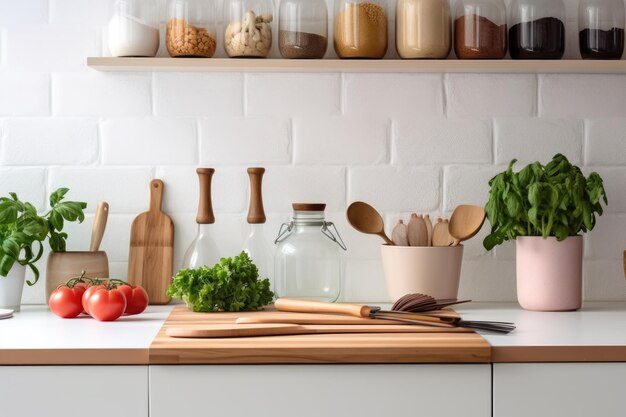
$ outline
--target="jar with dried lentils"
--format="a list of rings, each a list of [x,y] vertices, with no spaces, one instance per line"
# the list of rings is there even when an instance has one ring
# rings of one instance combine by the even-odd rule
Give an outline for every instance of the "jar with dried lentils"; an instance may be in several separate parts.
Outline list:
[[[335,0],[334,43],[334,50],[340,58],[363,58],[378,59],[383,58],[387,50],[387,14],[384,0]]]
[[[272,40],[273,4],[271,0],[230,0],[224,3],[225,24],[224,39],[224,48],[229,57],[249,57],[264,58],[271,52]]]
[[[215,4],[212,0],[168,0],[168,15],[166,29],[166,45],[169,55],[173,57],[212,57],[216,51]]]
[[[458,59],[502,59],[507,53],[507,39],[506,8],[503,0],[458,0],[456,4],[454,25],[455,37],[454,48]]]

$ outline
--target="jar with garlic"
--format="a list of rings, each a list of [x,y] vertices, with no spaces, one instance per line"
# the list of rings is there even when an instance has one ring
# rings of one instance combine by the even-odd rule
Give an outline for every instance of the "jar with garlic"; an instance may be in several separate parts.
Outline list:
[[[216,49],[216,19],[215,4],[213,0],[168,0],[168,13],[166,29],[166,45],[169,55],[173,57],[212,57]]]
[[[271,0],[231,0],[224,4],[225,21],[226,25],[224,35],[224,48],[229,57],[251,57],[264,58],[269,54],[272,44],[272,35],[273,5]]]

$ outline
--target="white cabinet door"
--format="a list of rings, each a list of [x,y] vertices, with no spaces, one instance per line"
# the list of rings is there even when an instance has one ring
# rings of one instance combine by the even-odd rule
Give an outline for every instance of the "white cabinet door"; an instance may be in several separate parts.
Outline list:
[[[530,363],[528,364],[494,364],[493,383],[494,417],[557,417],[561,416],[574,417],[626,417],[626,363]]]
[[[13,417],[60,417],[77,416],[100,417],[148,417],[148,366],[0,366],[0,416]]]
[[[150,366],[150,417],[170,417],[174,415],[207,415],[241,417],[315,417],[384,416],[489,417],[491,413],[491,365],[201,365],[189,366],[176,365],[172,366]]]

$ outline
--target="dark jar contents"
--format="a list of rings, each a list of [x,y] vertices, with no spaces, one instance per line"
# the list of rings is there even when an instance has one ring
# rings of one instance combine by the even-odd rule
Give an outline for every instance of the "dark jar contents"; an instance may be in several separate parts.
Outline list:
[[[624,29],[618,28],[613,28],[607,31],[603,30],[587,28],[579,32],[579,38],[580,52],[583,59],[591,59],[618,60],[622,58],[624,47]]]
[[[473,14],[458,17],[455,21],[455,53],[459,59],[502,59],[506,54],[507,49],[506,32],[506,24],[499,25],[484,17]]]
[[[288,59],[322,59],[327,49],[327,38],[323,36],[316,34],[304,32],[280,30],[279,33],[279,48],[281,56]]]
[[[565,28],[563,22],[559,19],[552,17],[548,17],[529,22],[518,23],[509,29],[509,48],[510,54],[513,59],[561,59],[565,50]]]

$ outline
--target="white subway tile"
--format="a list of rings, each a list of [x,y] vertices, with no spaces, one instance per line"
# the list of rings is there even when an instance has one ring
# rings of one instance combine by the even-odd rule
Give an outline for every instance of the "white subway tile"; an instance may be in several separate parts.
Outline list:
[[[114,10],[113,6],[115,2],[114,0],[91,0],[87,1],[81,0],[50,0],[50,20],[52,24],[83,24],[87,23],[95,27],[103,26],[107,23]]]
[[[587,245],[586,252],[587,257],[594,260],[621,260],[623,257],[623,252],[626,248],[626,215],[621,215],[605,214],[599,217],[595,217],[597,222],[595,228],[586,235],[586,241]]]
[[[515,262],[511,261],[496,261],[486,258],[479,260],[465,260],[462,265],[461,276],[459,291],[459,299],[470,299],[474,301],[505,302],[516,301],[516,281]]]
[[[583,276],[584,296],[584,300],[589,301],[622,301],[626,300],[626,292],[624,288],[624,274],[623,263],[619,261],[586,261],[583,266],[584,271]]]
[[[344,78],[344,113],[350,115],[401,118],[413,119],[417,118],[442,117],[444,112],[443,103],[443,76],[439,74],[388,74],[346,74]]]
[[[343,167],[307,167],[275,166],[267,169],[264,178],[264,199],[265,209],[270,212],[290,213],[292,209],[292,203],[303,202],[312,202],[327,203],[326,212],[337,212],[346,210],[345,183],[346,173]]]
[[[161,164],[165,165],[196,164],[198,159],[198,142],[195,120],[190,119],[158,118],[121,118],[104,120],[101,124],[102,160],[103,164],[118,165],[142,165]]]
[[[98,56],[101,49],[100,44],[100,30],[89,25],[67,25],[57,26],[49,25],[41,26],[22,26],[6,29],[6,38],[4,42],[6,46],[5,56],[6,62],[12,69],[23,71],[76,71],[85,70],[85,60],[87,56]]]
[[[42,74],[7,72],[2,72],[0,75],[0,116],[31,116],[46,115],[50,114],[50,77],[46,74]]]
[[[198,207],[199,195],[199,182],[195,167],[161,167],[157,168],[155,176],[163,180],[166,185],[163,207],[165,211],[195,213]],[[213,208],[216,213],[244,213],[248,207],[248,176],[246,171],[247,167],[218,167],[212,178],[212,198]],[[264,189],[269,186],[265,183]]]
[[[502,167],[486,166],[482,167],[462,166],[451,166],[444,169],[444,212],[452,212],[457,205],[464,204],[470,204],[484,206],[489,198],[489,180],[507,167]]]
[[[388,294],[381,260],[363,260],[359,261],[347,260],[345,268],[345,276],[343,288],[340,297],[340,301],[345,302],[389,303],[391,300]]]
[[[558,74],[560,75],[539,75],[539,115],[543,117],[559,117],[598,118],[623,117],[626,106],[626,75],[619,74],[609,75],[578,74],[574,75]]]
[[[585,159],[585,163],[591,165],[622,165],[626,164],[626,118],[617,118],[615,119],[607,119],[591,120],[586,123],[586,144],[585,148],[586,152]]]
[[[98,167],[86,168],[52,167],[49,172],[49,189],[54,190],[60,187],[66,187],[70,189],[66,199],[87,202],[88,206],[85,212],[94,212],[99,201],[107,201],[110,206],[110,214],[137,214],[149,209],[149,189],[152,173],[150,168],[108,168]]]
[[[48,0],[23,0],[19,1],[13,0],[0,0],[0,26],[17,26],[46,23],[48,19]]]
[[[93,119],[65,118],[20,118],[18,119],[8,119],[5,123],[5,136],[3,144],[1,162],[5,165],[79,165],[92,163],[96,160],[98,152],[98,138],[97,121]]]
[[[403,168],[387,167],[357,167],[349,170],[349,192],[348,196],[350,202],[360,200],[367,202],[381,211],[413,211],[424,212],[434,210],[439,206],[440,173],[438,168],[423,168],[407,167]]]
[[[384,242],[380,237],[373,235],[367,235],[360,232],[353,228],[348,222],[346,216],[346,206],[344,210],[332,217],[331,219],[335,224],[347,248],[345,255],[346,259],[358,261],[365,260],[380,259],[381,255],[381,246]],[[391,234],[391,227],[393,227],[393,221],[389,221],[385,220],[386,228],[390,230],[386,233]],[[394,221],[398,216],[393,217]]]
[[[340,110],[340,74],[297,74],[279,73],[273,74],[251,73],[246,75],[245,83],[246,93],[246,113],[252,115],[322,116],[338,114]]]
[[[507,164],[513,159],[518,159],[519,166],[537,161],[546,164],[557,153],[563,154],[573,163],[578,164],[582,162],[583,124],[579,121],[534,118],[532,119],[513,118],[509,119],[496,119],[494,131],[496,140],[495,153],[495,163],[500,164]]]
[[[47,197],[46,194],[45,169],[41,168],[33,168],[12,167],[8,168],[0,168],[0,196],[7,197],[9,192],[15,192],[21,201],[30,202],[39,211],[43,211],[46,206]]]
[[[294,120],[293,146],[294,150],[294,162],[298,164],[379,164],[389,161],[389,123],[386,119],[370,117],[319,117],[315,118],[298,118]]]
[[[52,106],[54,115],[60,116],[64,115],[75,116],[96,116],[100,117],[115,116],[143,116],[152,114],[151,101],[151,74],[111,73],[90,72],[86,74],[78,73],[61,73],[53,75],[52,90]]]
[[[259,165],[290,162],[291,158],[291,124],[289,120],[284,118],[264,117],[247,117],[245,118],[219,118],[201,119],[200,124],[200,135],[201,147],[200,156],[201,164],[208,165],[240,164]]]
[[[154,101],[155,113],[160,116],[182,116],[186,117],[199,116],[203,117],[220,116],[238,116],[243,114],[243,75],[239,73],[154,73]]]
[[[447,114],[451,117],[475,117],[532,116],[536,114],[537,87],[536,75],[471,74],[447,74],[445,80],[447,87]]]
[[[602,178],[609,203],[606,207],[602,201],[602,205],[607,213],[615,213],[626,214],[626,194],[625,190],[626,182],[626,168],[586,167],[582,171],[587,175],[593,171],[597,172]]]
[[[472,120],[426,119],[407,118],[398,120],[395,126],[393,162],[400,164],[480,163],[490,163],[492,159],[492,140],[491,123],[487,120]]]

